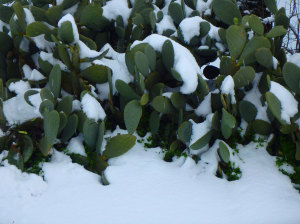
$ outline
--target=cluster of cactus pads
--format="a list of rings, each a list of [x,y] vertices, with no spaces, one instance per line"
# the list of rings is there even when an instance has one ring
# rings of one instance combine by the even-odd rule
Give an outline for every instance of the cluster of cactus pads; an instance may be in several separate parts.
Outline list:
[[[165,161],[171,161],[173,156],[184,153],[198,161],[205,152],[217,141],[219,145],[216,156],[220,162],[219,168],[223,168],[230,163],[231,151],[229,146],[238,138],[241,142],[250,139],[253,134],[269,135],[273,134],[274,140],[269,143],[276,146],[276,135],[290,135],[295,144],[295,160],[300,160],[300,144],[298,103],[300,98],[300,67],[286,60],[286,55],[281,46],[289,24],[284,7],[278,10],[274,0],[264,0],[265,4],[273,16],[274,27],[266,32],[263,18],[252,15],[242,15],[235,0],[215,0],[211,1],[193,0],[170,1],[158,0],[154,1],[144,0],[121,1],[79,0],[0,0],[0,126],[3,133],[0,139],[0,151],[9,150],[7,160],[21,169],[26,171],[27,164],[40,153],[47,158],[53,146],[58,150],[65,148],[71,138],[80,135],[83,140],[87,156],[71,154],[73,161],[83,164],[86,168],[101,175],[108,165],[107,160],[125,153],[134,146],[136,139],[135,133],[144,136],[147,132],[151,133],[154,146],[163,142],[166,150]],[[36,116],[22,123],[11,123],[4,112],[5,103],[21,95],[29,106],[36,109]],[[271,89],[275,85],[288,92],[297,104],[297,111],[288,118],[282,116],[283,112],[282,102]],[[127,130],[128,134],[120,134],[104,141],[104,136],[107,131],[113,131],[117,126]],[[23,93],[14,93],[10,85],[25,81],[30,87]],[[102,116],[95,118],[84,105],[88,101],[93,110],[102,110]],[[220,59],[219,68],[207,64]],[[193,37],[187,31],[187,25],[192,26]],[[197,134],[197,127],[202,127],[202,135]],[[40,102],[37,106],[33,98],[38,98]],[[281,149],[276,149],[273,153],[279,155]],[[119,5],[122,10],[111,10]],[[202,74],[200,66],[205,66]],[[242,128],[243,137],[239,135]]]

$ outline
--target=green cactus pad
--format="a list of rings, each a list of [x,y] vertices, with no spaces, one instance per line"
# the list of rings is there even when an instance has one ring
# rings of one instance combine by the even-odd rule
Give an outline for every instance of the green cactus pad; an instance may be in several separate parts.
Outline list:
[[[142,108],[137,101],[138,100],[132,100],[125,106],[124,113],[124,119],[126,128],[129,134],[133,134],[138,126],[139,123],[142,115]]]
[[[100,32],[110,25],[109,20],[102,16],[103,10],[101,6],[90,4],[91,5],[87,5],[83,10],[80,17],[80,24],[92,29]]]
[[[186,104],[186,101],[184,95],[178,92],[174,92],[171,96],[171,99],[170,97],[173,106],[177,109],[181,109],[185,108]]]
[[[40,104],[39,111],[44,117],[45,113],[50,112],[54,110],[54,106],[53,102],[47,99],[45,100]]]
[[[65,96],[62,100],[58,102],[56,110],[59,112],[61,111],[65,113],[68,117],[69,115],[72,111],[72,96]]]
[[[144,105],[148,104],[149,100],[149,95],[146,93],[144,93],[141,98],[140,101],[140,105],[142,106],[146,106]]]
[[[265,67],[269,69],[273,67],[273,57],[272,53],[269,48],[261,47],[263,48],[258,48],[255,53],[255,56],[258,63]]]
[[[43,23],[39,21],[35,21],[37,22],[34,22],[30,24],[26,27],[26,35],[30,37],[35,37],[40,35],[43,34],[48,35],[46,34],[50,35],[51,31],[48,26]]]
[[[221,141],[219,143],[218,154],[222,162],[227,163],[225,164],[229,163],[230,159],[230,153],[225,143]]]
[[[156,67],[156,53],[152,46],[151,45],[147,45],[144,49],[144,53],[147,57],[149,65],[149,67],[150,67],[152,71],[154,71]]]
[[[166,69],[170,72],[174,65],[174,50],[172,42],[170,40],[166,40],[163,45],[162,48],[162,57],[163,63]]]
[[[63,130],[67,124],[68,120],[68,119],[65,113],[63,112],[59,112],[60,120],[60,124],[58,132],[59,135]]]
[[[61,82],[61,70],[59,65],[55,65],[52,69],[49,76],[49,87],[53,94],[55,98],[58,98],[60,94]]]
[[[264,34],[264,27],[261,21],[257,16],[252,14],[253,15],[249,16],[249,19],[248,20],[250,28],[258,35],[260,35],[260,36]]]
[[[47,9],[45,13],[47,19],[49,23],[50,24],[54,26],[56,26],[58,22],[62,15],[63,9],[62,5],[56,5],[58,6],[53,6]]]
[[[33,144],[33,142],[31,138],[27,135],[23,135],[22,138],[22,150],[23,160],[25,164],[30,158],[32,154],[34,149]]]
[[[255,120],[250,124],[252,129],[254,133],[262,135],[269,136],[271,132],[271,124],[263,120]]]
[[[256,117],[257,113],[257,109],[251,102],[244,100],[243,100],[239,102],[239,111],[241,115],[242,118],[249,123],[249,122],[253,121]]]
[[[148,77],[147,76],[149,73],[149,65],[147,57],[143,52],[138,51],[137,53],[136,51],[134,58],[135,64],[137,67],[138,71],[142,73],[144,77]]]
[[[118,79],[119,80],[116,80],[115,84],[116,88],[120,94],[128,100],[139,99],[140,99],[140,96],[126,83],[122,80]]]
[[[272,38],[284,36],[287,32],[287,30],[282,26],[274,26],[266,35],[267,38]]]
[[[175,79],[180,82],[182,82],[182,79],[180,73],[175,70],[176,69],[171,68],[171,74],[173,77]]]
[[[288,87],[298,94],[300,94],[300,89],[299,85],[300,81],[300,67],[299,67],[293,63],[289,62],[285,63],[287,64],[284,64],[282,72],[284,80]]]
[[[177,133],[178,139],[185,143],[189,143],[191,138],[192,132],[192,123],[188,121],[186,121],[182,123],[179,127]]]
[[[194,143],[190,146],[190,149],[195,150],[201,149],[202,148],[208,144],[212,136],[212,133],[214,132],[210,131],[208,132],[200,138]]]
[[[264,2],[268,9],[274,14],[276,14],[278,10],[277,9],[276,1],[274,0],[264,0]]]
[[[8,51],[12,49],[13,45],[13,42],[11,37],[7,34],[3,32],[0,32],[0,43],[4,43],[6,44],[1,44],[0,47],[0,53],[4,53],[2,54],[6,55]]]
[[[227,139],[231,136],[232,132],[232,129],[235,127],[236,123],[236,119],[229,113],[223,108],[222,109],[222,114],[221,125],[221,129],[222,135],[223,135],[225,139]]]
[[[75,114],[73,114],[69,116],[68,121],[62,133],[61,138],[62,142],[66,142],[67,141],[75,134],[78,124],[78,116]]]
[[[150,115],[149,122],[149,126],[152,134],[156,134],[158,132],[160,124],[160,117],[158,112],[156,111],[152,111],[152,113]]]
[[[81,76],[89,81],[100,84],[108,81],[108,73],[109,68],[103,65],[93,65],[89,67],[82,71],[81,72],[80,74]]]
[[[135,145],[136,137],[132,135],[128,134],[124,134],[122,135],[118,135],[112,138],[108,141],[104,151],[102,155],[109,159],[110,158],[118,157],[118,156],[122,155],[128,151]]]
[[[173,109],[172,105],[170,101],[167,97],[161,96],[156,96],[152,101],[152,105],[155,110],[163,114],[168,114],[172,112],[173,110]]]
[[[200,25],[200,36],[199,36],[200,38],[204,37],[209,33],[210,29],[210,24],[207,22],[201,22]]]
[[[73,42],[74,41],[73,30],[72,25],[70,21],[66,21],[62,23],[58,28],[58,38],[63,42],[67,44],[69,44]]]
[[[182,7],[177,3],[174,2],[170,3],[168,10],[171,17],[176,24],[179,24],[184,18],[184,13]]]
[[[59,127],[60,119],[59,114],[57,111],[53,110],[45,113],[44,116],[43,124],[45,136],[48,144],[51,145],[53,145],[57,136]]]
[[[83,133],[84,141],[89,148],[93,150],[94,150],[97,142],[98,132],[98,127],[97,123],[90,119],[86,119],[84,122],[83,127]]]
[[[96,153],[100,154],[102,146],[104,136],[105,130],[105,123],[103,120],[99,126],[98,135],[96,145]]]
[[[233,59],[237,59],[240,55],[246,43],[247,37],[247,35],[244,28],[240,26],[234,25],[233,25],[229,27],[226,32],[226,39],[230,54]]]
[[[267,48],[271,48],[271,44],[269,40],[266,38],[262,36],[254,36],[246,45],[239,59],[239,61],[241,64],[245,64],[247,65],[255,62],[256,60],[255,55],[256,49],[263,47]]]
[[[265,96],[267,103],[268,107],[272,113],[277,119],[281,124],[286,124],[286,122],[282,120],[281,115],[281,104],[279,100],[273,93],[269,92],[268,91],[265,95]]]
[[[42,90],[41,88],[40,95],[41,99],[44,100],[48,99],[49,100],[53,102],[54,101],[54,97],[52,93],[49,89],[45,88],[43,88]]]
[[[251,66],[247,66],[240,68],[235,74],[233,77],[235,88],[240,88],[244,87],[248,85],[254,80],[255,76],[255,70]]]
[[[35,94],[40,93],[36,90],[29,90],[25,92],[24,97],[25,101],[30,105],[33,106],[29,99],[29,97]]]
[[[236,3],[232,3],[234,2],[230,0],[213,0],[212,5],[212,9],[218,18],[220,18],[220,20],[228,25],[233,25],[234,23],[234,18],[237,18],[240,22],[242,19],[242,17]]]

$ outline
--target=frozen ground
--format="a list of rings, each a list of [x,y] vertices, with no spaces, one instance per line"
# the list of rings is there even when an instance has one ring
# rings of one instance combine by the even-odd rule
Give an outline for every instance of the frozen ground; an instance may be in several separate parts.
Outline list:
[[[0,224],[80,224],[85,223],[94,224],[163,224],[168,223],[177,224],[230,224],[298,224],[300,219],[300,195],[293,187],[288,177],[280,173],[275,164],[275,158],[268,155],[264,147],[257,147],[256,142],[245,147],[239,146],[240,167],[243,173],[240,180],[231,182],[216,177],[209,171],[212,165],[201,162],[197,165],[190,159],[180,158],[171,163],[163,162],[160,148],[145,150],[142,144],[137,143],[135,147],[124,155],[109,161],[110,165],[106,171],[106,175],[111,184],[107,186],[100,185],[99,176],[89,172],[79,165],[71,162],[70,158],[62,153],[54,151],[51,162],[43,164],[44,178],[33,174],[22,173],[13,166],[9,165],[4,161],[0,169]],[[3,152],[0,159],[5,156]]]

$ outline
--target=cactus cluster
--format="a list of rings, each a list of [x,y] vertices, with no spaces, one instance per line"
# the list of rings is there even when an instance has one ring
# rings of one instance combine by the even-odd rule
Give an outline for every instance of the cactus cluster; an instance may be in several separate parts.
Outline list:
[[[275,18],[274,27],[266,33],[262,19],[254,15],[242,15],[234,0],[216,0],[203,2],[206,8],[201,10],[193,0],[171,1],[148,1],[144,0],[124,1],[124,12],[111,15],[110,2],[95,0],[33,1],[16,1],[0,1],[0,43],[5,43],[0,46],[0,127],[4,133],[0,140],[0,151],[4,149],[9,150],[8,160],[24,171],[28,162],[36,152],[48,156],[53,145],[58,150],[64,148],[73,136],[81,135],[86,148],[87,156],[71,155],[72,159],[104,177],[103,172],[108,165],[107,160],[125,153],[133,147],[136,141],[135,132],[143,136],[149,131],[158,146],[160,142],[165,142],[166,153],[165,160],[170,162],[174,155],[185,153],[198,161],[208,148],[218,141],[219,145],[216,155],[220,164],[217,173],[221,173],[231,165],[230,161],[234,139],[238,136],[242,143],[238,130],[244,129],[243,142],[254,134],[269,135],[273,132],[275,144],[277,135],[291,135],[296,147],[295,160],[300,160],[299,114],[298,110],[300,89],[300,68],[292,62],[287,62],[286,55],[282,47],[282,41],[289,23],[283,8],[278,10],[274,0],[264,2]],[[36,107],[36,117],[23,123],[10,124],[4,112],[4,103],[20,95],[32,109]],[[286,117],[283,112],[282,102],[274,92],[273,86],[288,92],[297,104],[297,111]],[[16,94],[11,90],[10,85],[24,80],[30,87],[24,93]],[[120,134],[106,141],[104,137],[106,130],[113,131],[118,126],[127,130],[128,134]],[[217,59],[221,60],[218,68],[209,64]],[[38,98],[40,102],[37,106],[33,99]],[[200,66],[205,66],[202,74]],[[197,126],[202,128],[200,135]],[[279,150],[271,153],[279,154]]]

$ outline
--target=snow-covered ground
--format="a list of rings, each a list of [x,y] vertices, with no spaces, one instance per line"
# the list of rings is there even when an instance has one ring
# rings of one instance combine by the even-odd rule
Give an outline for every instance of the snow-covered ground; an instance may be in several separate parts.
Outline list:
[[[4,161],[0,167],[0,224],[80,224],[85,223],[96,224],[150,224],[181,223],[194,224],[248,224],[298,224],[300,219],[300,195],[293,187],[288,177],[280,173],[275,164],[275,157],[271,157],[266,151],[264,147],[258,147],[256,143],[252,143],[245,147],[239,146],[239,158],[238,164],[242,171],[242,176],[240,180],[231,182],[218,178],[211,174],[212,167],[215,163],[207,164],[204,160],[197,164],[191,159],[180,158],[171,163],[164,162],[162,158],[163,154],[159,148],[151,149],[146,149],[138,142],[135,147],[125,154],[109,161],[110,165],[104,173],[111,184],[104,187],[99,180],[99,176],[86,170],[81,166],[72,162],[68,156],[60,152],[53,151],[51,162],[43,164],[44,179],[34,174],[21,173],[18,169]],[[1,153],[0,160],[4,157],[6,153]]]

